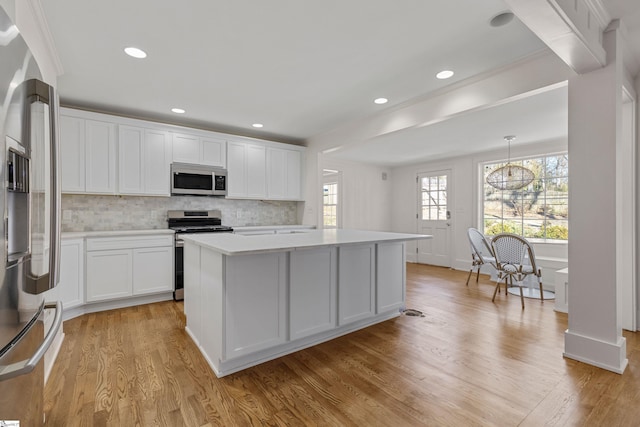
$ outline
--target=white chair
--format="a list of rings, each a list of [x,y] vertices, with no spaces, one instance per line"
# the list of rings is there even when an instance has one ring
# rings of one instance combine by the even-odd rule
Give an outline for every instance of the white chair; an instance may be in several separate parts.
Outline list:
[[[494,301],[502,279],[505,283],[505,288],[510,285],[517,285],[520,290],[522,307],[524,310],[524,299],[522,288],[524,286],[523,281],[528,275],[537,276],[540,290],[540,298],[544,302],[544,296],[541,278],[541,270],[537,268],[533,249],[530,243],[522,237],[511,233],[503,233],[497,235],[492,239],[491,244],[496,262],[496,267],[498,278],[492,301]]]
[[[490,264],[496,267],[495,258],[491,246],[483,234],[478,230],[474,228],[468,228],[468,236],[471,248],[472,258],[472,264],[466,283],[467,287],[474,268],[477,268],[476,282],[478,282],[481,267],[485,264]]]

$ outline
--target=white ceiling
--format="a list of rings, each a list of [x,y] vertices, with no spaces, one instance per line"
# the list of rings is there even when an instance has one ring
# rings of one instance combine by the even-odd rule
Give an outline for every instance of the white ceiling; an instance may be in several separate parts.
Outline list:
[[[491,28],[488,20],[507,9],[503,0],[324,0],[286,0],[250,1],[192,0],[183,8],[168,0],[111,0],[103,2],[40,0],[65,71],[58,83],[62,104],[295,143],[334,130],[344,124],[421,97],[450,84],[512,62],[546,47],[517,19],[503,27]],[[516,133],[520,142],[547,139],[561,133],[561,120],[566,124],[566,112],[558,111],[567,93],[547,93],[536,99],[518,101],[517,109],[531,121],[519,124],[515,106],[482,111],[428,127],[399,133],[355,146],[341,155],[388,165],[417,160],[416,155],[441,155],[444,148],[449,155],[477,146],[479,140],[501,144],[503,134]],[[639,29],[638,0],[602,0],[612,7],[612,16],[635,17],[632,35]],[[136,46],[148,52],[148,59],[138,61],[123,54],[126,46]],[[457,75],[444,82],[433,77],[441,69],[454,69]],[[377,97],[387,97],[391,102],[380,107],[372,102]],[[184,108],[188,113],[178,116],[169,111],[173,107]],[[426,150],[423,141],[441,142]],[[257,122],[265,124],[261,131],[250,126]],[[493,124],[493,130],[481,123]]]

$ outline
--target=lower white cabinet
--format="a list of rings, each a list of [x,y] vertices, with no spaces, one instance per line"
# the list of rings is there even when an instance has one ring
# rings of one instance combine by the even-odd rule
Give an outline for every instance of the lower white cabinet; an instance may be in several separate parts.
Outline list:
[[[226,266],[225,325],[226,323],[225,355],[228,359],[248,354],[283,343],[287,340],[286,333],[286,299],[287,276],[286,271],[287,254],[282,252],[268,254],[250,255],[235,257],[227,257]],[[256,286],[256,278],[259,278],[259,286]]]
[[[86,267],[86,302],[94,302],[171,291],[173,290],[173,259],[173,236],[169,235],[156,236],[150,235],[143,236],[87,238]]]
[[[50,301],[61,301],[63,305],[63,309],[67,310],[84,304],[84,239],[62,239],[60,245],[60,262],[59,281],[56,287],[46,292],[45,296],[45,300]]]
[[[152,248],[133,249],[133,294],[138,295],[173,290],[173,247],[156,247]]]
[[[125,250],[108,250],[91,252],[87,252],[86,260],[87,268],[87,302],[91,302],[117,298],[127,297],[132,295],[132,255],[131,250],[123,249]]]
[[[375,244],[359,245],[343,246],[339,248],[339,299],[340,303],[339,310],[339,325],[343,325],[373,316],[375,312]]]
[[[395,242],[393,243],[378,243],[376,251],[376,276],[377,287],[376,312],[381,313],[393,310],[399,310],[405,307],[406,259],[405,242]]]
[[[289,294],[290,302],[289,317],[290,339],[297,339],[332,329],[336,327],[337,289],[337,248],[324,248],[294,251],[290,253]]]

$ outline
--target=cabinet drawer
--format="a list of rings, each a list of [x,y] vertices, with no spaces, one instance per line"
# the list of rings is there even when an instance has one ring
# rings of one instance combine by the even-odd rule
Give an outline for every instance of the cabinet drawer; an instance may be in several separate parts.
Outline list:
[[[87,238],[87,251],[111,250],[118,249],[130,249],[141,248],[158,247],[173,246],[174,239],[173,235],[163,235],[159,236],[155,235],[134,235],[136,236],[116,237]]]

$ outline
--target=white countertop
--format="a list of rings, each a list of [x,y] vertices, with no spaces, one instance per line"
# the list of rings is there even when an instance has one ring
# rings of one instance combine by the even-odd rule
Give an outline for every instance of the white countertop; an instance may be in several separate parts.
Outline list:
[[[267,252],[299,250],[327,246],[334,246],[363,243],[388,242],[397,242],[432,238],[431,235],[410,234],[357,230],[336,229],[331,230],[313,230],[300,233],[259,235],[246,235],[223,233],[193,234],[181,236],[185,243],[192,243],[221,253],[225,255],[237,255]]]
[[[264,226],[233,226],[234,231],[242,232],[247,231],[253,231],[274,230],[288,230],[307,229],[311,230],[316,228],[315,226],[307,225],[266,225]]]
[[[149,229],[145,230],[129,230],[107,231],[98,231],[76,232],[62,232],[61,237],[65,239],[80,238],[107,237],[134,236],[132,235],[157,235],[174,234],[174,231],[169,229]]]

